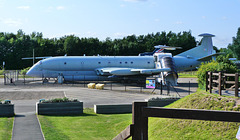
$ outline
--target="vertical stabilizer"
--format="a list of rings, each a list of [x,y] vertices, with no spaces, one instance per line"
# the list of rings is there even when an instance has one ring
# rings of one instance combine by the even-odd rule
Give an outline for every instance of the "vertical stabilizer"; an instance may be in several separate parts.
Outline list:
[[[198,35],[203,37],[202,40],[201,45],[198,46],[182,53],[181,53],[176,56],[183,56],[187,57],[200,58],[216,53],[215,52],[213,49],[212,37],[214,37],[214,35],[206,33],[205,33]]]

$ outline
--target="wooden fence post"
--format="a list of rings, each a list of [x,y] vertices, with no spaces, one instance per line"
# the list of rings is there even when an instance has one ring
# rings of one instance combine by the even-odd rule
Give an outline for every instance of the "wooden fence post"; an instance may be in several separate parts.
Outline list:
[[[147,102],[133,102],[132,107],[132,123],[134,126],[132,138],[132,140],[147,140],[148,138],[148,119],[147,117],[143,117],[143,107],[147,107]]]
[[[222,83],[222,72],[219,72],[218,79],[218,90],[220,97],[222,94],[222,87],[221,89]]]
[[[207,70],[206,75],[206,84],[205,82],[206,86],[205,84],[206,92],[208,90],[208,86],[209,84],[208,79],[209,75],[208,77],[209,73]]]
[[[212,93],[212,72],[210,72],[209,75],[209,92]]]
[[[238,93],[239,83],[239,74],[237,73],[235,73],[235,97],[238,97]]]

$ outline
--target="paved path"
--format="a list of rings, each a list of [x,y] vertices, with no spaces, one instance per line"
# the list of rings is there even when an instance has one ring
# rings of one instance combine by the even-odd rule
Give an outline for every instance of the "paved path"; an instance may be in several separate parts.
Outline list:
[[[11,102],[15,103],[14,104],[15,108],[15,113],[16,115],[14,121],[13,133],[12,140],[44,140],[44,139],[38,120],[36,114],[35,108],[36,100],[16,100]]]

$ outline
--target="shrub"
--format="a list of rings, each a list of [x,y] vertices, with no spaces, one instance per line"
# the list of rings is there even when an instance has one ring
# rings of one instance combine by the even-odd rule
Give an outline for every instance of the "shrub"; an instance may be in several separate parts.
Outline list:
[[[180,99],[180,97],[172,97],[164,98],[158,97],[154,97],[147,100],[150,101],[162,101],[172,99]]]
[[[199,68],[197,72],[198,82],[198,87],[202,89],[205,89],[206,82],[205,84],[206,78],[206,72],[211,71],[211,72],[220,71],[227,73],[236,73],[238,70],[235,64],[230,61],[229,59],[229,55],[224,56],[222,55],[217,57],[216,62],[215,60],[209,61],[211,62],[202,63]]]
[[[80,102],[76,99],[70,99],[66,97],[62,98],[58,98],[46,100],[42,100],[41,103],[54,103],[67,102]]]
[[[31,67],[27,67],[27,68],[21,70],[20,74],[25,75],[27,72]]]
[[[1,69],[0,71],[0,75],[3,75],[4,71],[4,69]]]
[[[11,104],[11,101],[9,100],[3,100],[5,101],[1,100],[0,99],[0,104]]]

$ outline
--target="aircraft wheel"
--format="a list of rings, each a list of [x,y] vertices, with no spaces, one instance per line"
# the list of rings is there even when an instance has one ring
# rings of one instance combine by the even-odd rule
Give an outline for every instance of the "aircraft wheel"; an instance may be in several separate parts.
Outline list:
[[[43,83],[48,83],[49,80],[46,78],[44,78]]]

